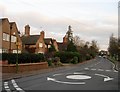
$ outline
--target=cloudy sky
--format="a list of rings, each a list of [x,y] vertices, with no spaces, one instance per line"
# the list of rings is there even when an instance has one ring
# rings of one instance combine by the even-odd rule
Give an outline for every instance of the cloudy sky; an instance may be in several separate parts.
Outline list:
[[[19,30],[23,33],[24,33],[24,26],[27,24],[29,24],[31,28],[31,34],[40,34],[40,31],[43,30],[45,31],[45,36],[48,37],[54,38],[58,41],[61,42],[63,37],[65,34],[67,30],[68,25],[71,25],[73,30],[74,36],[76,35],[80,37],[83,40],[87,41],[96,40],[98,43],[100,47],[100,49],[107,49],[109,42],[109,38],[112,33],[116,36],[117,36],[118,32],[118,1],[120,0],[1,0],[0,7],[0,18],[6,17],[9,18],[9,21],[15,21],[17,24]]]

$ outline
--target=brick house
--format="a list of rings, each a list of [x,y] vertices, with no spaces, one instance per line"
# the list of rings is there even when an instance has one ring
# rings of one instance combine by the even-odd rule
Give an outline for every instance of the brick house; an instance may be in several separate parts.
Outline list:
[[[0,53],[17,53],[18,50],[18,53],[21,53],[22,49],[22,42],[20,38],[19,32],[17,26],[15,22],[9,22],[8,18],[4,18],[0,19],[1,24],[0,22],[0,27],[2,31],[0,33],[0,39],[2,39],[2,43],[1,41],[2,45],[0,47]]]
[[[66,34],[63,38],[63,42],[57,42],[59,51],[66,51],[67,50],[68,40],[66,36]]]
[[[22,43],[23,47],[23,53],[43,53],[44,54],[45,53],[45,49],[44,36],[44,31],[42,31],[41,30],[40,35],[30,35],[30,27],[31,26],[27,25],[25,27],[25,35],[24,35],[21,37],[23,44]]]
[[[55,43],[55,39],[53,42],[52,38],[45,38],[44,35],[45,35],[44,31],[40,32],[40,35],[30,35],[30,27],[31,26],[27,25],[25,27],[25,32],[24,36],[21,37],[23,44],[23,53],[44,53],[42,54],[48,53],[48,51],[52,44],[55,45],[56,50],[58,50],[57,44]]]
[[[46,54],[49,50],[49,49],[51,46],[52,44],[54,46],[56,51],[58,51],[58,45],[55,39],[49,38],[45,38],[44,40],[46,48]]]

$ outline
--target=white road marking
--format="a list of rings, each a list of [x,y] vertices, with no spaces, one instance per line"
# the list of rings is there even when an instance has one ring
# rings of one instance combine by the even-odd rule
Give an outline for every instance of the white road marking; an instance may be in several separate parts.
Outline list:
[[[8,82],[4,82],[4,87],[6,91],[10,91],[10,89],[8,85]]]
[[[87,74],[85,73],[80,72],[82,73],[79,72],[75,72],[72,74]]]
[[[91,76],[83,75],[70,75],[66,76],[66,78],[71,79],[77,79],[81,80],[86,79],[91,79]]]
[[[21,91],[24,92],[23,89],[20,88],[17,84],[13,78],[11,81],[14,87],[17,91]]]
[[[90,69],[94,71],[97,69]]]
[[[113,78],[111,78],[108,76],[100,74],[95,74],[95,75],[103,77],[105,77],[104,79],[104,83],[105,82],[115,79]]]
[[[57,80],[53,78],[47,77],[48,82],[49,81],[53,81],[58,83],[69,84],[85,84],[85,82],[66,82]]]
[[[55,74],[52,76],[63,75],[61,74]]]
[[[84,68],[85,70],[89,70],[89,68]]]

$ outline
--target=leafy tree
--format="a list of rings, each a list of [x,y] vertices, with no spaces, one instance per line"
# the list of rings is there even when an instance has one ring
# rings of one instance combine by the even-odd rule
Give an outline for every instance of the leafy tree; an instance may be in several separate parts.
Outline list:
[[[70,44],[67,45],[67,51],[76,52],[77,52],[77,51],[76,47],[72,41],[68,43]]]
[[[115,58],[116,59],[117,59],[119,48],[118,43],[118,39],[114,37],[113,33],[110,37],[109,41],[109,45],[108,50],[111,56]]]
[[[73,43],[73,32],[70,25],[68,26],[68,30],[66,34],[68,39],[68,43],[72,41]]]

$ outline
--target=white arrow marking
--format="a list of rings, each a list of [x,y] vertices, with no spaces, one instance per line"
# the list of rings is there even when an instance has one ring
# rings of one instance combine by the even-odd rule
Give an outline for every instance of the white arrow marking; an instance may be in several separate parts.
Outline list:
[[[67,82],[59,81],[53,78],[47,77],[48,82],[50,80],[58,83],[69,84],[85,84],[85,82]]]
[[[113,78],[107,77],[108,78],[104,78],[104,82],[108,81],[113,80]]]
[[[63,75],[61,74],[55,74],[52,76]]]
[[[105,77],[107,78],[104,78],[104,82],[109,81],[114,79],[115,78],[111,78],[108,76],[100,74],[95,74],[95,75],[103,77]]]
[[[55,81],[55,79],[48,77],[47,78],[48,82],[50,79],[51,81]]]

